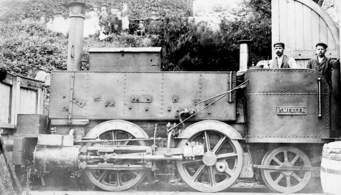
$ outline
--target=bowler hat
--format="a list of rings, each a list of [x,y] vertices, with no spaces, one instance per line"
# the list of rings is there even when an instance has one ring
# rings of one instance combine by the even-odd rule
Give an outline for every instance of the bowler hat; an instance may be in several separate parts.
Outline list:
[[[323,48],[326,49],[328,48],[328,45],[324,43],[318,43],[317,42],[316,47],[319,46],[325,47]]]
[[[277,45],[282,47],[285,48],[285,44],[281,42],[278,42],[274,44],[274,47],[278,46]]]

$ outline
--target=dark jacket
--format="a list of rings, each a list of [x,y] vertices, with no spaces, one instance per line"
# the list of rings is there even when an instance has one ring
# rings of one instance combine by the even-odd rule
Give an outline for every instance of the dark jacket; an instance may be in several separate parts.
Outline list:
[[[312,69],[317,71],[323,75],[327,81],[330,86],[332,86],[331,76],[332,74],[332,70],[335,69],[339,69],[339,64],[337,60],[332,59],[325,57],[324,58],[321,63],[319,62],[317,57],[308,61],[307,67],[308,69]]]

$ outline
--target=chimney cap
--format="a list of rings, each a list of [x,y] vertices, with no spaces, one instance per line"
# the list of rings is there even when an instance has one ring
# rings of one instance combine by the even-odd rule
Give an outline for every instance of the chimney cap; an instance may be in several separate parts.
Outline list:
[[[87,1],[88,0],[65,0],[63,4],[63,6],[67,8],[71,6],[73,4],[84,4],[85,5]]]
[[[248,44],[252,42],[251,40],[240,40],[236,42],[240,44],[247,43],[248,43]]]

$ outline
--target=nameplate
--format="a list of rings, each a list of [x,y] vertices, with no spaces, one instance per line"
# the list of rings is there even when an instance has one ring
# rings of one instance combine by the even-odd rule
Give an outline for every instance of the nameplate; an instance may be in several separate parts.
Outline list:
[[[278,106],[277,109],[277,115],[307,115],[307,111],[306,107],[302,106]]]

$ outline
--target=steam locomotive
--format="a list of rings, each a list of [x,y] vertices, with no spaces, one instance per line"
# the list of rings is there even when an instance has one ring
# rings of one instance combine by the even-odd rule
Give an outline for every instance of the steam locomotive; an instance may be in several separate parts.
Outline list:
[[[90,60],[90,71],[80,71],[79,65],[82,53],[82,40],[84,13],[84,2],[71,2],[70,6],[70,25],[68,64],[68,71],[56,71],[52,73],[49,116],[24,114],[18,117],[17,137],[14,141],[13,163],[18,166],[34,166],[36,174],[44,175],[54,170],[83,170],[90,181],[99,188],[109,191],[120,191],[127,190],[139,184],[150,171],[156,177],[179,177],[188,185],[194,189],[203,192],[217,192],[230,188],[239,178],[254,178],[259,174],[268,187],[278,192],[291,193],[302,190],[313,177],[318,177],[322,144],[335,140],[339,136],[337,120],[338,112],[333,91],[321,74],[313,70],[303,69],[251,69],[242,74],[235,71],[217,72],[162,72],[160,58],[162,48],[105,48],[89,50]],[[338,89],[338,85],[334,83],[333,89]]]

